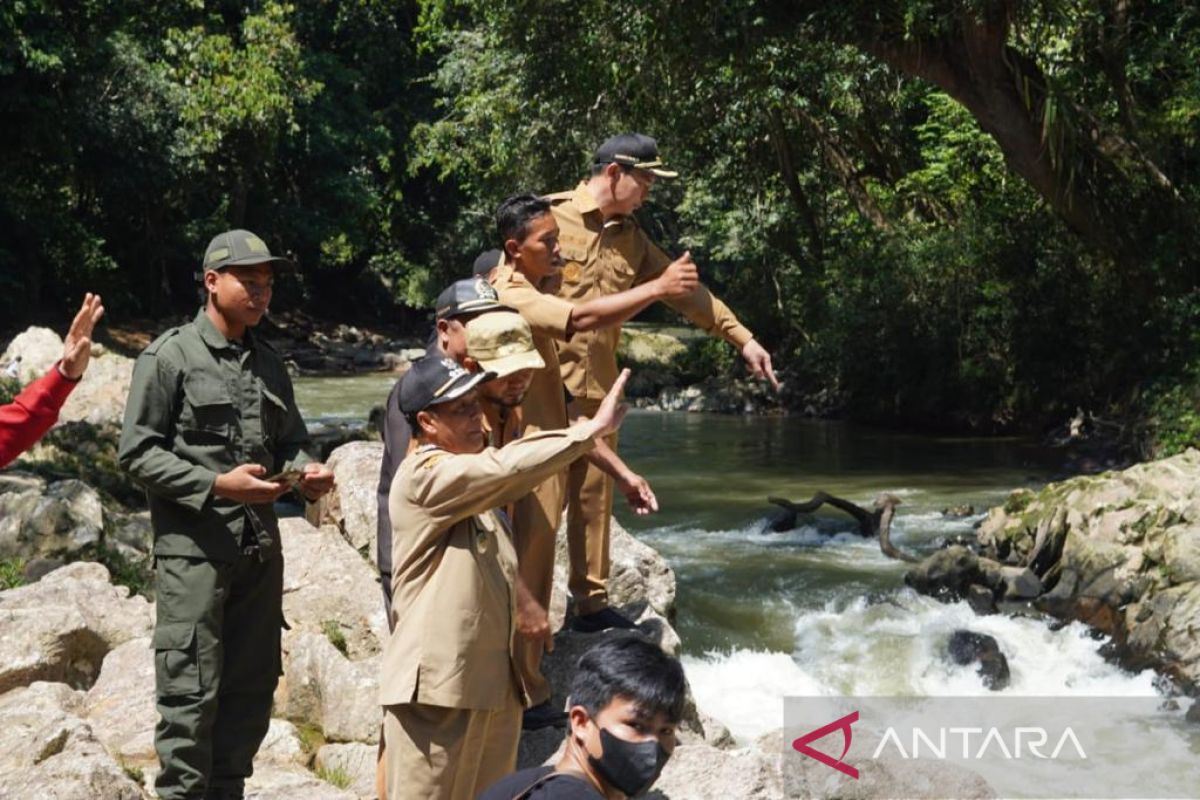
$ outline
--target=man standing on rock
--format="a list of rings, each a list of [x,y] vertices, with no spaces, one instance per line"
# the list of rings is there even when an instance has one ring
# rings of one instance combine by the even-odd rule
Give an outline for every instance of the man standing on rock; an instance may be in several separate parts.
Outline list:
[[[387,794],[390,800],[473,800],[479,791],[515,767],[521,708],[527,698],[511,645],[516,635],[516,555],[503,523],[493,511],[528,493],[534,486],[592,448],[594,438],[616,431],[625,413],[617,403],[627,375],[618,379],[592,419],[570,428],[527,435],[500,449],[487,448],[476,387],[495,373],[470,372],[448,358],[421,358],[401,380],[399,407],[406,414],[421,446],[404,461],[393,483],[389,506],[393,523],[393,633],[386,646],[381,665],[380,700],[385,712]]]
[[[527,193],[507,198],[497,210],[498,235],[505,249],[505,262],[490,275],[502,303],[518,310],[530,324],[538,350],[547,366],[536,372],[521,410],[528,431],[549,430],[564,427],[569,419],[555,344],[621,323],[657,299],[686,295],[698,285],[694,265],[676,265],[651,281],[626,291],[574,305],[554,295],[551,288],[562,276],[557,224],[546,199]],[[546,614],[552,592],[555,542],[565,495],[566,471],[552,476],[514,506],[513,536],[519,559],[521,580]],[[524,728],[533,729],[565,722],[565,713],[548,705],[551,688],[539,669],[544,647],[534,638],[527,637],[519,643],[521,673],[534,705],[524,714]],[[657,510],[657,502],[647,482],[625,465],[607,445],[600,443],[588,456],[604,473],[615,478],[636,514]]]
[[[441,292],[436,301],[436,322],[426,349],[426,357],[445,356],[461,364],[467,354],[466,324],[472,319],[484,313],[508,309],[499,302],[495,290],[481,276],[457,281]],[[401,381],[397,380],[386,400],[381,433],[384,447],[377,492],[377,561],[383,590],[385,611],[391,625],[391,555],[392,527],[388,506],[388,499],[394,475],[411,448],[412,432],[399,406],[399,393]]]
[[[290,262],[271,255],[264,241],[246,230],[231,230],[213,238],[202,261],[206,303],[191,323],[167,331],[144,350],[136,362],[119,449],[120,464],[146,489],[155,539],[157,619],[153,637],[158,712],[155,742],[162,768],[155,787],[161,799],[232,800],[242,798],[255,754],[268,729],[272,699],[281,669],[280,649],[283,563],[274,501],[295,486],[311,502],[333,488],[333,474],[303,453],[309,437],[294,400],[290,378],[278,353],[252,330],[265,315],[271,298],[274,268]]]
[[[572,190],[548,196],[557,226],[565,265],[558,295],[578,308],[607,296],[641,287],[676,268],[696,269],[689,252],[674,260],[648,238],[631,215],[645,202],[656,179],[675,179],[678,174],[661,162],[655,140],[641,133],[623,133],[606,140],[593,156],[591,175]],[[632,622],[608,607],[607,584],[611,568],[609,549],[613,482],[607,474],[585,460],[572,465],[568,481],[568,540],[571,558],[570,588],[579,612],[572,625],[585,633],[612,627],[632,627]],[[590,413],[612,385],[617,373],[615,352],[621,335],[619,323],[558,342],[562,380],[582,415]],[[729,309],[696,280],[689,292],[662,299],[700,328],[737,346],[751,371],[778,389],[769,354]],[[615,438],[608,444],[616,450]]]

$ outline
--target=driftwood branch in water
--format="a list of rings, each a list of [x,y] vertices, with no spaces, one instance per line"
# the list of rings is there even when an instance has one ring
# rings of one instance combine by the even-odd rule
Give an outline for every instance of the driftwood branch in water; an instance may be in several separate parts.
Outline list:
[[[797,516],[802,513],[813,513],[825,504],[839,509],[850,515],[858,522],[860,535],[867,537],[879,537],[881,551],[890,558],[914,563],[920,560],[896,548],[890,541],[890,528],[896,508],[902,502],[894,494],[882,493],[875,499],[873,512],[849,501],[818,490],[808,502],[797,503],[778,497],[768,497],[768,501],[785,509],[789,515],[772,526],[776,533],[794,528]]]

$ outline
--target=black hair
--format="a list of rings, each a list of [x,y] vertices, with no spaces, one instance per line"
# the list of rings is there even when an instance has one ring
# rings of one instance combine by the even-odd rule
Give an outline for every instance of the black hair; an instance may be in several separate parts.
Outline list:
[[[496,212],[497,228],[501,244],[511,239],[521,241],[527,234],[531,223],[536,219],[550,212],[551,203],[544,197],[530,193],[521,193],[509,197],[501,203]]]
[[[687,682],[680,662],[666,653],[657,645],[636,633],[614,635],[587,651],[579,660],[570,688],[570,704],[583,706],[593,718],[616,697],[625,697],[634,701],[642,713],[649,715],[663,712],[673,724],[682,720],[687,694]]]

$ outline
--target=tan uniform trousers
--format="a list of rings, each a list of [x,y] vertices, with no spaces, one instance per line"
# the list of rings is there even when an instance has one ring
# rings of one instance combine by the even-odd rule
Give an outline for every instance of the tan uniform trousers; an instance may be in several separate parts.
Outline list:
[[[532,493],[516,502],[513,522],[514,544],[518,560],[518,573],[533,597],[549,612],[553,585],[557,529],[561,519],[566,487],[566,472],[564,471],[542,483]],[[540,669],[545,644],[517,637],[514,644],[514,658],[532,705],[537,705],[549,699],[552,689]]]
[[[497,710],[458,709],[417,703],[386,706],[384,724],[387,794],[388,800],[474,800],[485,788],[515,770],[523,709],[514,696],[509,705]]]
[[[569,586],[578,614],[590,614],[608,606],[607,586],[611,569],[610,552],[611,518],[614,484],[609,476],[585,458],[580,458],[569,467],[567,491],[568,503],[567,539],[570,562]],[[584,398],[574,398],[573,412],[592,417],[602,401]],[[615,433],[604,439],[615,453],[617,447],[617,437]]]

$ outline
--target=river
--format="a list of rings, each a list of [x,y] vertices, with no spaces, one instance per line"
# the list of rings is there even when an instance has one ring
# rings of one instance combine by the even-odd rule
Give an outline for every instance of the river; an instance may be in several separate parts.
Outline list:
[[[839,422],[634,411],[622,428],[620,451],[629,464],[652,483],[662,507],[660,514],[641,518],[630,515],[618,498],[617,516],[629,530],[662,553],[677,573],[678,621],[689,679],[700,705],[727,724],[741,742],[781,727],[783,695],[973,695],[986,692],[973,666],[955,666],[942,654],[951,632],[962,627],[994,636],[1008,659],[1013,679],[1006,692],[1015,696],[1114,696],[1154,694],[1154,675],[1148,671],[1131,675],[1106,662],[1098,652],[1103,642],[1078,623],[1057,628],[1036,617],[975,616],[964,603],[946,604],[915,594],[903,586],[904,564],[883,557],[876,542],[859,539],[849,518],[835,511],[787,533],[770,533],[768,494],[804,501],[819,489],[868,505],[877,492],[888,491],[903,499],[893,527],[893,543],[916,552],[929,550],[945,537],[970,533],[988,507],[999,503],[1015,487],[1036,487],[1048,481],[1058,461],[1050,454],[1022,440],[936,437],[885,432]],[[307,419],[364,418],[371,404],[381,403],[393,380],[385,375],[346,379],[298,379],[297,400]],[[942,508],[970,504],[980,513],[964,518],[946,517]]]

